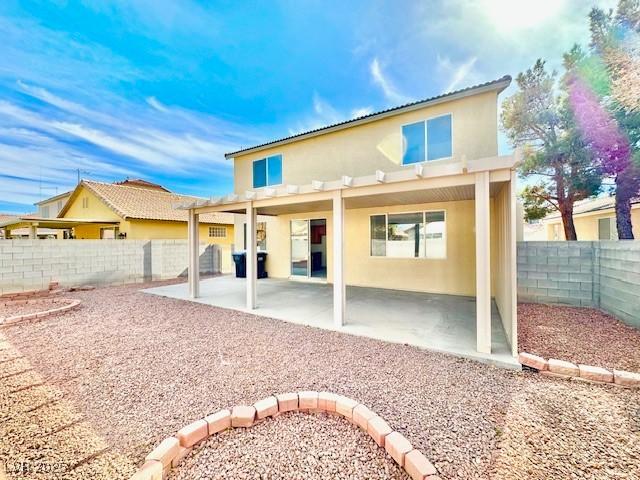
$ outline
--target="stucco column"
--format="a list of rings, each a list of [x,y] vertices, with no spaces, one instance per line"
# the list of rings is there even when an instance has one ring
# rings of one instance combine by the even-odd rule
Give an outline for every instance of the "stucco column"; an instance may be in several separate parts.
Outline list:
[[[343,326],[345,322],[346,300],[346,292],[344,276],[344,203],[341,189],[334,192],[333,201],[333,298],[334,324],[337,328]]]
[[[246,299],[247,309],[252,310],[256,308],[257,292],[257,256],[256,233],[256,211],[251,202],[246,209]]]
[[[29,227],[29,239],[37,239],[37,224],[34,224]]]
[[[476,275],[476,321],[477,351],[481,353],[491,353],[491,283],[490,260],[490,210],[489,171],[475,173],[475,195]]]
[[[508,270],[510,277],[509,282],[510,294],[510,304],[512,328],[511,335],[512,356],[517,356],[518,352],[517,317],[517,232],[518,222],[517,215],[516,182],[516,172],[512,169],[509,187],[509,224],[508,247],[509,254],[508,259]]]
[[[189,293],[191,298],[199,298],[199,215],[192,209],[189,210],[188,229],[188,244],[189,258],[188,275]]]

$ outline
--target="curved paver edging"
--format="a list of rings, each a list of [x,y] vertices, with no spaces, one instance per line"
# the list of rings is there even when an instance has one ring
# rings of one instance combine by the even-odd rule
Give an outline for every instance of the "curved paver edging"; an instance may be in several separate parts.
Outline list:
[[[75,308],[81,303],[81,300],[75,299],[45,297],[41,297],[43,298],[24,300],[11,300],[0,303],[2,306],[20,305],[41,303],[62,304],[62,305],[55,308],[51,308],[43,311],[8,317],[0,318],[0,326],[5,326],[14,325],[21,322],[30,320],[43,318],[58,314]]]
[[[406,471],[413,480],[439,480],[436,469],[424,455],[418,450],[400,433],[391,429],[387,422],[364,405],[347,397],[327,392],[302,391],[275,395],[267,397],[249,406],[243,405],[221,410],[182,428],[175,435],[165,439],[151,452],[146,456],[144,465],[133,475],[130,480],[161,480],[191,452],[193,446],[211,436],[230,428],[248,428],[270,416],[274,417],[283,413],[292,411],[321,412],[342,416],[368,433],[379,446],[385,448],[386,452]]]
[[[567,379],[572,378],[591,382],[611,384],[622,387],[633,388],[640,388],[640,373],[631,372],[615,369],[611,371],[601,367],[579,364],[577,365],[563,360],[551,359],[546,360],[542,357],[525,352],[520,352],[517,360],[523,365],[543,374],[559,378],[563,378]]]

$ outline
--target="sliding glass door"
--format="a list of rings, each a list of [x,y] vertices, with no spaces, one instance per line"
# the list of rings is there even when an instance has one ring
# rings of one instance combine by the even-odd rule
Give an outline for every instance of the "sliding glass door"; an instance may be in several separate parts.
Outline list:
[[[307,219],[303,220],[291,220],[291,276],[297,277],[326,279],[327,266],[326,243],[326,219]]]
[[[291,220],[291,275],[307,277],[308,275],[309,263],[309,224],[308,220]]]

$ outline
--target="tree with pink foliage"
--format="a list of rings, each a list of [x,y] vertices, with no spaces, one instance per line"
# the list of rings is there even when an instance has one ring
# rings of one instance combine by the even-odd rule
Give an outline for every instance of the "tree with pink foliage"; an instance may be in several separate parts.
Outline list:
[[[616,185],[616,218],[619,239],[634,239],[631,218],[631,200],[640,193],[640,111],[637,107],[640,92],[633,90],[633,86],[638,84],[639,73],[633,69],[638,65],[638,59],[632,56],[637,53],[640,40],[640,0],[619,0],[616,12],[606,12],[597,8],[591,9],[590,18],[592,58],[600,59],[607,81],[588,86],[577,76],[573,78],[570,87],[571,100],[584,137],[594,152],[606,174],[614,177]]]
[[[615,118],[606,111],[593,91],[577,76],[572,76],[568,83],[569,99],[577,125],[586,143],[594,153],[595,158],[600,164],[603,173],[614,178],[616,183],[616,209],[618,236],[622,239],[633,239],[630,208],[630,202],[624,202],[637,194],[637,173],[632,162],[632,154],[629,140],[621,130]]]

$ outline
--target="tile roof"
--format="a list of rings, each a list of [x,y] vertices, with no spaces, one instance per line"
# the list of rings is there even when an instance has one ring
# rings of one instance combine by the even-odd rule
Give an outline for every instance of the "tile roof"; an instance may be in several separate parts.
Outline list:
[[[83,180],[79,186],[83,186],[103,200],[106,205],[123,218],[188,222],[188,211],[175,209],[174,204],[182,202],[187,202],[203,199],[197,197],[175,194],[162,189],[98,182]],[[205,223],[234,224],[233,214],[225,213],[208,213],[200,215],[200,222]],[[63,216],[71,202],[78,195],[79,188],[76,188],[70,199],[60,212],[59,217]]]
[[[476,90],[483,90],[489,87],[496,87],[501,91],[508,87],[512,79],[510,75],[506,75],[498,79],[469,87],[401,105],[358,117],[300,133],[271,141],[225,154],[225,158],[231,158],[238,154],[250,151],[257,150],[283,142],[287,142],[297,138],[309,136],[320,133],[326,130],[333,130],[341,128],[347,128],[351,123],[372,120],[376,117],[395,112],[400,113],[404,110],[413,107],[420,106],[463,94],[471,94]]]
[[[599,211],[602,211],[615,208],[615,195],[610,196],[600,197],[582,200],[574,203],[573,215],[575,215]],[[546,220],[560,218],[560,212],[554,211],[545,217]],[[632,205],[640,203],[640,196],[631,200]]]
[[[127,178],[126,180],[119,182],[114,182],[114,184],[119,185],[137,186],[143,188],[158,189],[167,192],[171,192],[161,185],[154,183],[141,179],[131,179]]]

